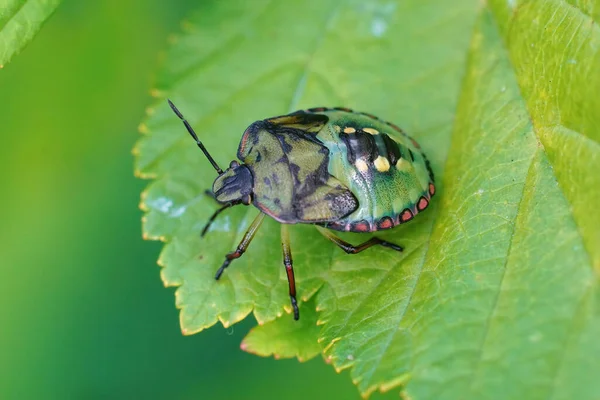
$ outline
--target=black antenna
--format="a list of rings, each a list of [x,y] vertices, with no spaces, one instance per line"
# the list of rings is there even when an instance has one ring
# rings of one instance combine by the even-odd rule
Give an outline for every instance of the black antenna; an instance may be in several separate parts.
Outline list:
[[[168,98],[168,103],[174,112],[182,121],[190,134],[196,142],[198,146],[203,152],[218,173],[218,174],[222,174],[223,170],[219,167],[200,140],[198,138],[193,129],[188,122],[181,113],[172,102]]]

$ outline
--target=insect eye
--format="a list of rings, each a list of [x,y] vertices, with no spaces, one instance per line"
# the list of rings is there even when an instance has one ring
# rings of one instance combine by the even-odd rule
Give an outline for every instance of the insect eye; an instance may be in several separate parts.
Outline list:
[[[252,202],[252,196],[249,194],[245,196],[243,196],[241,200],[244,205],[250,205]]]

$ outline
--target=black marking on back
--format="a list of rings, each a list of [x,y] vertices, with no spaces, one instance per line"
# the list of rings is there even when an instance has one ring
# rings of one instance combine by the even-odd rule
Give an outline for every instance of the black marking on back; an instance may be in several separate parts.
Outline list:
[[[430,162],[425,156],[422,152],[422,156],[424,157],[426,167],[429,173],[430,178],[432,182],[435,182],[434,175],[433,171],[431,167]]]
[[[294,180],[294,197],[305,197],[314,191],[316,187],[325,183],[329,176],[327,167],[329,159],[329,151],[316,136],[316,134],[303,132],[302,130],[272,125],[270,127],[270,133],[274,135],[278,140],[284,152],[284,156],[278,162],[286,163]],[[320,165],[314,166],[310,174],[301,182],[299,178],[300,166],[289,161],[288,156],[293,150],[293,142],[306,140],[319,144],[319,152],[325,155]]]
[[[294,182],[296,186],[297,187],[301,185],[300,179],[299,178],[300,166],[291,162],[288,161],[288,166],[292,175],[293,179],[294,177]]]
[[[286,220],[291,221],[304,220],[304,209],[307,199],[321,186],[326,185],[330,177],[328,170],[329,156],[330,151],[317,137],[317,132],[307,132],[301,129],[271,123],[267,121],[265,126],[269,133],[276,137],[284,154],[277,162],[286,164],[293,180],[293,202],[288,212],[278,216]],[[319,145],[317,152],[324,155],[319,165],[302,166],[308,169],[308,173],[300,179],[301,166],[292,161],[289,156],[294,152],[294,144],[301,141],[309,141]],[[358,206],[358,202],[350,190],[346,190],[346,192],[332,197],[327,194],[323,200],[328,203],[334,214],[345,216],[354,211]],[[280,206],[280,199],[272,200],[276,205]],[[273,173],[270,180],[275,181],[278,177]],[[311,121],[312,117],[305,120]]]
[[[345,107],[334,107],[333,109],[335,110],[347,112],[352,113],[356,113],[353,110]]]
[[[377,157],[377,147],[373,135],[366,133],[358,129],[353,133],[347,134],[342,131],[339,135],[340,139],[343,141],[347,148],[347,156],[350,163],[354,164],[357,159],[362,159],[371,162]]]
[[[380,132],[380,135],[385,145],[386,151],[387,149],[387,154],[383,154],[382,156],[387,157],[391,165],[396,165],[397,161],[402,157],[402,155],[399,144],[393,140],[386,134]]]
[[[353,212],[358,204],[356,199],[352,193],[348,190],[344,195],[340,196],[336,196],[326,195],[325,199],[329,204],[331,208],[335,214],[344,214],[348,215],[347,209],[353,210],[349,212]]]
[[[382,155],[387,157],[391,165],[395,165],[401,157],[409,156],[414,163],[415,159],[414,154],[411,149],[405,147],[396,142],[383,132],[379,132],[384,141],[387,153]],[[304,110],[304,112],[313,113],[332,111],[342,111],[354,114],[362,115],[385,124],[393,129],[405,137],[412,140],[416,144],[413,138],[398,126],[390,122],[384,120],[372,114],[364,112],[360,112],[344,107],[315,107]],[[434,182],[434,174],[429,161],[423,152],[419,151],[424,160],[432,182]],[[370,144],[375,147],[375,151],[367,151],[368,149],[363,149],[363,153],[368,153],[369,157],[369,161],[372,161],[378,156],[375,144]],[[349,146],[348,159],[353,164],[356,159],[356,153],[352,157]],[[355,127],[357,132],[350,135],[365,134],[364,132],[360,131],[360,127]],[[344,142],[348,146],[341,133],[340,137]],[[419,146],[415,147],[420,150]]]
[[[325,107],[317,107],[313,108],[310,108],[305,111],[309,112],[324,112],[329,110],[329,108]]]
[[[355,113],[360,114],[368,117],[377,121],[381,121],[381,119],[374,115],[369,113],[363,112],[352,112]]]

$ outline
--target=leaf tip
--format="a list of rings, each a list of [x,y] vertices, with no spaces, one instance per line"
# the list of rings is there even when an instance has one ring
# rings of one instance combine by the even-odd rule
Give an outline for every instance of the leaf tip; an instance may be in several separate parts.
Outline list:
[[[138,126],[138,131],[142,134],[148,134],[149,132],[149,130],[146,124],[144,123],[140,123]],[[137,145],[136,147],[134,147],[133,151],[139,153],[139,150],[137,149]]]
[[[172,34],[168,36],[167,41],[170,45],[173,45],[177,43],[179,39],[178,35]]]
[[[165,93],[165,92],[158,89],[158,88],[154,88],[150,90],[150,95],[155,98],[159,98],[164,97]]]
[[[413,400],[413,399],[408,393],[406,390],[402,390],[400,393],[400,398],[403,400]]]
[[[189,33],[193,32],[195,27],[189,20],[186,19],[181,22],[181,28],[184,32]]]
[[[410,374],[405,373],[387,382],[384,382],[379,385],[379,391],[383,393],[387,392],[399,386],[404,386],[408,382],[410,378]],[[408,399],[412,399],[404,390],[400,393],[404,392]]]
[[[162,283],[165,288],[181,286],[182,282],[176,280],[170,279],[170,278],[165,271],[165,268],[162,268],[160,272],[161,280]]]
[[[330,350],[333,345],[341,339],[342,338],[339,337],[332,339],[328,345],[323,349],[323,352],[326,352]],[[331,356],[332,355],[328,356],[331,357]]]
[[[134,171],[134,176],[139,179],[148,179],[152,177],[147,174],[144,174],[140,169],[136,168]]]

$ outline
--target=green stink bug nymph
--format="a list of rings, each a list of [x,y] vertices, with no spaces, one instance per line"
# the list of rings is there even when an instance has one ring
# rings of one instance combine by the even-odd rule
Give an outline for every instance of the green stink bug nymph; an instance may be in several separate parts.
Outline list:
[[[403,250],[401,246],[374,237],[356,246],[350,245],[330,231],[371,232],[387,229],[409,221],[428,206],[431,198],[435,194],[434,177],[430,164],[418,143],[398,127],[369,114],[356,112],[346,108],[312,108],[255,122],[246,129],[239,144],[237,156],[241,162],[233,160],[225,171],[221,169],[198,138],[193,129],[169,99],[169,106],[183,122],[188,131],[218,173],[212,188],[213,197],[223,205],[212,215],[202,231],[203,236],[219,213],[228,208],[240,204],[253,205],[261,211],[248,229],[235,251],[229,253],[215,275],[217,281],[232,261],[244,253],[267,215],[281,223],[283,262],[287,273],[290,297],[295,319],[299,318],[291,251],[287,225],[301,223],[315,225],[319,232],[349,254],[356,254],[374,245],[380,245],[399,251]]]

